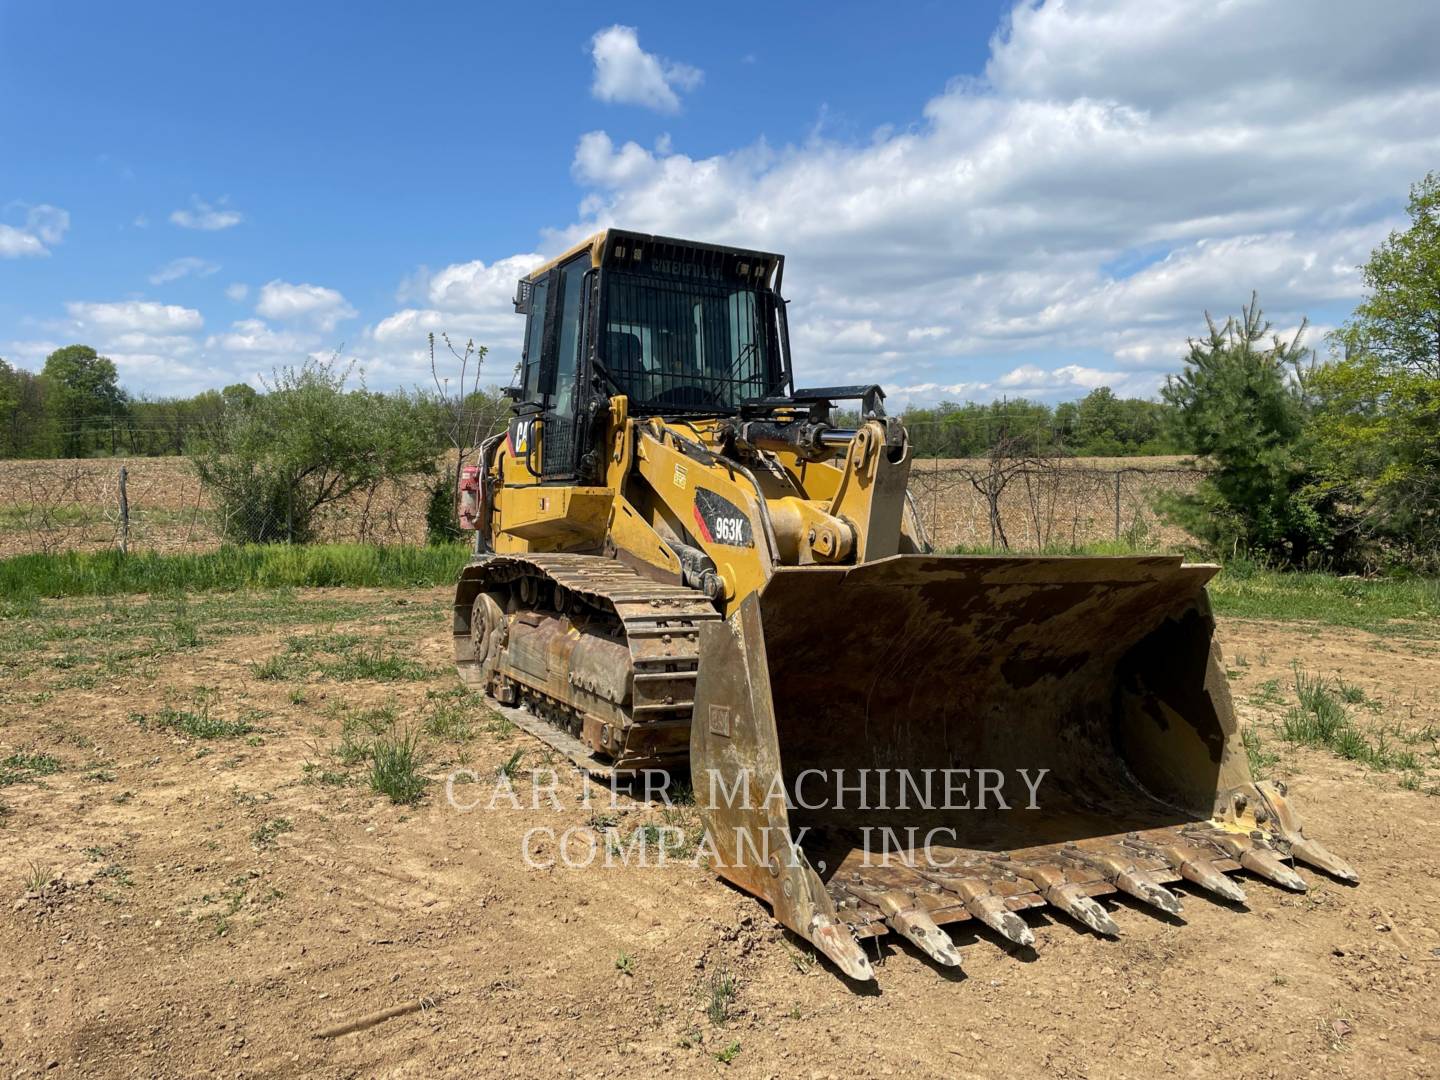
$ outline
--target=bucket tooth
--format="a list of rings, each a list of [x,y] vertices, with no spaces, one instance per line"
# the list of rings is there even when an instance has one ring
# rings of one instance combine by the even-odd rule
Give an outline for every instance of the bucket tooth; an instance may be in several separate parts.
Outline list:
[[[1155,880],[1148,871],[1140,866],[1120,849],[1086,850],[1072,844],[1062,850],[1062,857],[1072,862],[1095,870],[1103,874],[1118,890],[1172,915],[1179,915],[1183,909],[1179,897]]]
[[[1242,904],[1246,902],[1246,896],[1242,888],[1233,882],[1223,873],[1207,860],[1197,858],[1183,861],[1177,868],[1184,879],[1200,886],[1216,894],[1229,901]]]
[[[1256,845],[1241,853],[1238,860],[1244,868],[1286,889],[1296,892],[1308,892],[1308,886],[1302,877],[1284,863],[1273,850]]]
[[[1196,834],[1197,838],[1208,843],[1226,856],[1236,861],[1245,869],[1283,888],[1297,892],[1308,892],[1308,885],[1297,873],[1283,862],[1275,851],[1262,840],[1217,830]]]
[[[960,898],[969,914],[1010,941],[1023,947],[1033,947],[1035,939],[1032,931],[1023,919],[1009,909],[1002,898],[991,893],[988,886],[983,880],[973,877],[957,877],[921,872],[923,876]]]
[[[1264,828],[1288,844],[1294,857],[1341,880],[1351,883],[1359,882],[1358,875],[1348,862],[1330,852],[1323,844],[1306,836],[1303,823],[1297,811],[1289,804],[1285,785],[1279,782],[1261,781],[1252,788],[1264,808]]]
[[[1080,885],[1065,884],[1052,886],[1043,892],[1045,900],[1098,933],[1107,936],[1116,937],[1120,936],[1120,928],[1097,902],[1082,892]]]
[[[1184,879],[1233,903],[1242,904],[1246,902],[1246,896],[1243,890],[1194,848],[1176,843],[1154,844],[1138,840],[1127,840],[1128,844],[1148,854],[1152,854],[1162,858],[1176,869]]]
[[[1335,855],[1317,841],[1301,836],[1290,841],[1292,854],[1295,858],[1346,882],[1355,883],[1359,881],[1358,875],[1346,861]]]
[[[1181,915],[1182,905],[1178,896],[1157,882],[1145,871],[1137,869],[1123,871],[1114,878],[1114,883],[1119,890],[1133,897],[1173,915]]]
[[[948,967],[960,967],[961,956],[947,933],[935,923],[929,914],[918,908],[888,916],[886,921],[891,928],[918,947],[939,964]]]
[[[817,914],[811,922],[807,938],[847,976],[857,981],[869,981],[874,979],[874,970],[867,956],[852,932],[843,922],[827,915]]]
[[[961,958],[948,934],[939,927],[928,913],[916,903],[915,896],[901,888],[884,888],[869,880],[845,883],[846,890],[856,897],[877,908],[883,913],[887,926],[914,944],[942,966],[960,967]]]
[[[1023,947],[1033,947],[1035,939],[1032,929],[1017,914],[1009,910],[1001,898],[986,894],[965,899],[966,910],[974,917],[1012,942]]]

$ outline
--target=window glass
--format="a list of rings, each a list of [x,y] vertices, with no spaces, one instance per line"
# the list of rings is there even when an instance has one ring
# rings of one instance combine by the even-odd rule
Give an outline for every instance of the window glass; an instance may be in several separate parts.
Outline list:
[[[570,416],[574,413],[579,351],[582,337],[580,330],[585,273],[589,268],[588,254],[576,258],[563,267],[561,272],[562,288],[559,343],[553,403],[553,411],[562,416]]]
[[[778,389],[779,359],[772,355],[774,298],[751,289],[692,281],[676,282],[655,276],[611,272],[606,275],[606,319],[601,346],[607,368],[634,403],[662,409],[731,411],[746,399],[761,397]]]
[[[528,330],[523,360],[522,401],[529,402],[539,401],[539,372],[544,333],[544,323],[550,276],[548,275],[533,286],[530,304]]]

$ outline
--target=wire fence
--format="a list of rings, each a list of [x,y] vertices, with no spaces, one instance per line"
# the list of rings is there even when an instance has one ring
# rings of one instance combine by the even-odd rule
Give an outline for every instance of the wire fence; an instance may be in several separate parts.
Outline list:
[[[1193,492],[1206,473],[1177,458],[1061,459],[1016,458],[942,459],[917,460],[911,473],[909,494],[936,550],[960,548],[1029,552],[1070,550],[1104,541],[1120,541],[1137,550],[1160,550],[1184,545],[1193,539],[1161,515],[1156,504],[1165,496]]]
[[[29,553],[117,549],[171,553],[214,550],[232,535],[272,535],[284,532],[284,521],[260,521],[268,511],[257,508],[242,529],[236,529],[213,504],[187,460],[181,457],[92,460],[48,460],[0,461],[0,558]],[[385,482],[357,491],[343,501],[321,508],[314,517],[314,537],[317,541],[386,544],[420,544],[426,540],[427,478],[417,477],[410,481]],[[268,512],[283,515],[283,506]]]
[[[1176,458],[1048,459],[931,458],[915,461],[909,486],[913,503],[937,551],[954,548],[1026,551],[1063,550],[1101,541],[1122,541],[1137,549],[1161,549],[1186,543],[1190,538],[1157,514],[1156,500],[1167,493],[1192,492],[1205,473]],[[174,553],[213,550],[235,532],[212,503],[184,458],[132,458],[128,459],[0,461],[0,556],[113,549]],[[427,478],[417,477],[361,490],[316,513],[314,536],[317,541],[415,545],[426,541]],[[258,522],[244,532],[258,536]]]

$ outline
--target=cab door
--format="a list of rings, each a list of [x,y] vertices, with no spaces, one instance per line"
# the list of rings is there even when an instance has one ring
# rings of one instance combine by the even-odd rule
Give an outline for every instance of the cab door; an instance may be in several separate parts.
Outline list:
[[[585,448],[582,411],[582,394],[590,261],[588,252],[567,262],[548,275],[546,332],[542,350],[540,380],[541,478],[548,481],[574,480],[578,475],[580,460]]]

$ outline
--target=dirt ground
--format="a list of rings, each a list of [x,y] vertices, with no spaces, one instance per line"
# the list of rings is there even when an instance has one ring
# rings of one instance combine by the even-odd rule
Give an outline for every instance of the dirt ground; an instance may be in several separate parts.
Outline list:
[[[192,602],[56,602],[0,621],[0,756],[10,770],[0,791],[0,1065],[6,1075],[184,1076],[684,1075],[791,1076],[1433,1076],[1440,1072],[1440,1027],[1434,1008],[1440,959],[1440,807],[1431,724],[1440,729],[1440,652],[1435,639],[1231,620],[1221,627],[1238,709],[1258,730],[1312,831],[1357,867],[1363,882],[1348,888],[1305,870],[1312,891],[1299,897],[1247,879],[1248,908],[1229,908],[1187,891],[1184,921],[1159,921],[1127,902],[1106,900],[1125,933],[1104,941],[1057,916],[1030,915],[1038,947],[1022,956],[970,921],[955,926],[964,974],[945,976],[911,947],[884,938],[874,986],[849,985],[745,896],[692,865],[529,869],[520,853],[528,829],[663,821],[693,828],[693,812],[581,804],[581,784],[562,770],[558,809],[486,808],[500,766],[544,764],[539,745],[452,696],[444,592],[312,591]],[[1291,698],[1292,666],[1362,688],[1356,718],[1415,746],[1426,767],[1403,776],[1283,742],[1274,728]],[[395,805],[364,784],[364,765],[346,764],[345,738],[386,725],[422,729],[430,788],[416,807]],[[480,779],[455,790],[480,807],[464,813],[446,800],[445,776],[466,766]],[[426,1006],[343,1035],[320,1032],[422,1000]],[[346,651],[413,662],[350,672],[335,663]]]

